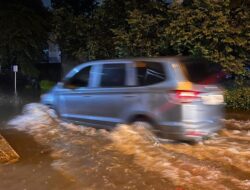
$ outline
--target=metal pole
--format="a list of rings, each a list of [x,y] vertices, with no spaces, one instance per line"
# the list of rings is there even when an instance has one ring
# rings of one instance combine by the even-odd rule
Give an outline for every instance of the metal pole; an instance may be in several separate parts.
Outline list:
[[[15,95],[17,95],[17,80],[16,82],[17,78],[17,77],[16,73],[18,72],[18,65],[14,65],[12,69],[13,69],[14,73],[14,89],[15,93],[14,91]]]
[[[14,72],[15,76],[14,84],[15,94],[16,96],[17,92],[16,81],[16,72]]]

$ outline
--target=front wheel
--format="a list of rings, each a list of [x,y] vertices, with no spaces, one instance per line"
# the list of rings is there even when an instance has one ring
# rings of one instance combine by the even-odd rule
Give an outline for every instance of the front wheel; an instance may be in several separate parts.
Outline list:
[[[51,117],[55,119],[59,118],[59,114],[57,110],[58,109],[56,109],[51,105],[46,105],[48,108],[47,112],[50,116]]]

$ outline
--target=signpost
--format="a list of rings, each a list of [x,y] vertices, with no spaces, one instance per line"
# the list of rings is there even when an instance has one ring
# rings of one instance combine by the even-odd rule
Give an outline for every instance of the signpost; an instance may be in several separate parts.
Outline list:
[[[14,82],[15,96],[17,93],[17,86],[16,79],[16,75],[18,71],[18,65],[14,65],[13,67],[14,77],[15,75]]]

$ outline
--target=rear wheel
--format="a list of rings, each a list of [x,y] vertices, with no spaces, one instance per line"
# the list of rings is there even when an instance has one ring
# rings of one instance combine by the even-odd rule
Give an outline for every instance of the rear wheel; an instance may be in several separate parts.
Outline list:
[[[130,124],[133,126],[137,129],[138,129],[139,133],[145,137],[147,139],[154,142],[155,143],[159,143],[159,140],[157,136],[156,135],[156,131],[153,125],[153,124],[146,120],[142,119],[139,119],[134,121]]]
[[[139,118],[130,123],[132,124],[131,125],[140,129],[144,129],[143,135],[148,139],[152,141],[156,144],[163,143],[173,143],[174,141],[170,139],[168,135],[162,134],[160,130],[156,127],[154,123],[147,119],[141,118]]]
[[[139,128],[143,128],[149,130],[149,131],[153,131],[153,127],[149,122],[141,120],[137,120],[137,121],[132,122],[132,125]]]

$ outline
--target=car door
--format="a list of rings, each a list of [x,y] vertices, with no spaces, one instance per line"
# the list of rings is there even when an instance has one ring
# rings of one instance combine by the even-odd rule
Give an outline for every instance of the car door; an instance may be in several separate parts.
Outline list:
[[[85,117],[89,115],[89,107],[91,106],[91,102],[89,101],[90,97],[90,95],[89,91],[92,85],[92,76],[93,66],[89,65],[79,69],[76,69],[75,73],[70,77],[65,80],[64,85],[59,94],[59,101],[60,109],[59,107],[61,117],[68,120],[81,123],[81,124],[85,124],[88,123]]]
[[[101,126],[99,127],[109,128],[114,126],[118,123],[122,123],[121,115],[122,115],[126,106],[128,102],[124,101],[124,96],[126,96],[127,89],[130,82],[128,75],[128,65],[125,63],[116,63],[110,62],[112,63],[104,63],[101,65],[99,65],[98,77],[98,86],[94,90],[92,94],[92,103],[90,113],[96,125]]]

